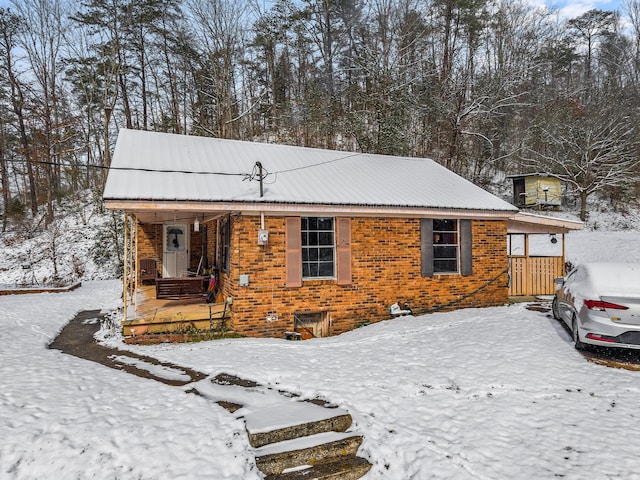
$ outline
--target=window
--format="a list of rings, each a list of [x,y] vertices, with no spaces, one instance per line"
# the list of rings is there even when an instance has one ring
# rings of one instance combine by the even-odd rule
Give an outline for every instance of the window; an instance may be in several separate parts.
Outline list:
[[[167,226],[166,235],[166,243],[165,250],[168,252],[184,252],[186,247],[185,237],[185,233],[183,227],[174,225],[169,225],[171,226]]]
[[[422,218],[420,224],[421,266],[421,276],[426,277],[431,277],[435,274],[459,273],[464,276],[473,275],[473,246],[472,223],[471,219],[449,220]]]
[[[301,217],[302,278],[333,278],[335,275],[335,246],[334,219],[331,217]]]
[[[459,269],[459,264],[458,260],[459,256],[458,227],[458,220],[440,219],[433,219],[433,257],[434,273],[458,273]]]

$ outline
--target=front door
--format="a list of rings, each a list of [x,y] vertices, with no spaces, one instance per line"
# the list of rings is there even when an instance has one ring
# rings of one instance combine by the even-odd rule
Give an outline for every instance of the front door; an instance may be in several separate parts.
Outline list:
[[[188,268],[189,248],[189,226],[185,224],[168,224],[164,226],[163,243],[164,247],[163,252],[163,278],[185,276]]]

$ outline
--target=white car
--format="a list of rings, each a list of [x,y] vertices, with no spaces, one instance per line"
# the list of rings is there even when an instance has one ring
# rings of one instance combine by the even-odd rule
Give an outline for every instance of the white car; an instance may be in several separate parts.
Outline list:
[[[575,347],[580,350],[587,344],[611,347],[618,347],[640,349],[640,264],[612,263],[588,263],[576,267],[566,277],[554,279],[557,285],[552,307],[553,318],[564,321],[571,330]]]

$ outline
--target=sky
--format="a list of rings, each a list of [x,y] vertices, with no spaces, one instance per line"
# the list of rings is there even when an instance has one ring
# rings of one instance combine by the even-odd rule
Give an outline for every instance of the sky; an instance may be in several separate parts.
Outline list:
[[[546,5],[551,9],[558,9],[562,17],[569,18],[574,18],[592,9],[611,10],[621,9],[621,8],[625,0],[552,0],[530,0],[532,4],[542,5]]]

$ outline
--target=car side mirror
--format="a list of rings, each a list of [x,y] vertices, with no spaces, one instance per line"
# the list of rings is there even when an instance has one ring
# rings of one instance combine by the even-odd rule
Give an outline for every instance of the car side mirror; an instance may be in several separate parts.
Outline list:
[[[564,284],[564,277],[557,277],[559,278],[554,278],[554,283],[561,286]]]

